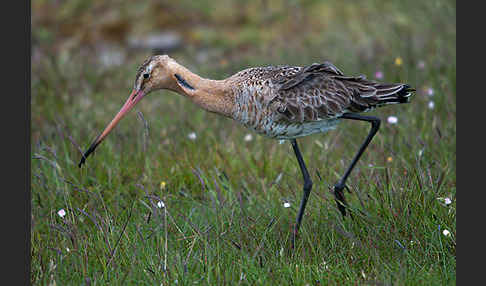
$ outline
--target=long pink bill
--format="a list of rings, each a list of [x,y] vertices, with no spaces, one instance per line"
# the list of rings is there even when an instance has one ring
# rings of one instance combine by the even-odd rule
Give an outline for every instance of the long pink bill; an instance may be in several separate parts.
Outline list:
[[[94,152],[96,148],[104,139],[114,128],[123,117],[143,98],[145,94],[141,91],[133,90],[129,97],[121,109],[100,135],[96,137],[96,138],[90,146],[88,150],[84,153],[82,158],[78,165],[80,168],[85,162],[85,161],[90,154]]]

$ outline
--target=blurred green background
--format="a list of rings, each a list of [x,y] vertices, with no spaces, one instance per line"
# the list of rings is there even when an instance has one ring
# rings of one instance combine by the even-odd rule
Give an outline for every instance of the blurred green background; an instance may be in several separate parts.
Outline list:
[[[45,285],[88,284],[205,284],[362,285],[455,285],[456,1],[350,1],[346,0],[152,1],[32,0],[31,100],[32,200],[32,283]],[[369,126],[343,122],[337,131],[303,138],[299,142],[315,184],[302,226],[301,243],[288,255],[290,231],[301,195],[302,179],[291,148],[249,132],[235,122],[203,111],[181,97],[166,91],[156,92],[142,101],[105,141],[82,169],[77,168],[81,153],[114,116],[129,95],[138,66],[151,54],[167,54],[202,77],[221,79],[247,67],[285,64],[304,65],[329,60],[347,75],[365,74],[368,78],[388,82],[405,82],[418,89],[410,104],[386,107],[372,112],[383,119],[382,127],[350,178],[352,193],[347,195],[357,220],[342,219],[338,214],[329,188],[340,176],[366,135]],[[155,207],[158,200],[165,201],[166,212]],[[396,125],[386,122],[389,116],[398,117]],[[291,202],[291,208],[282,208],[282,202]],[[65,218],[58,215],[60,209],[67,211]]]
[[[299,65],[329,60],[349,73],[372,73],[371,67],[382,69],[397,57],[403,57],[405,71],[399,75],[413,81],[415,67],[421,59],[436,68],[455,65],[455,1],[319,1],[313,0],[203,1],[144,1],[135,3],[131,1],[38,1],[32,1],[32,52],[33,82],[37,83],[37,77],[47,61],[56,62],[62,67],[67,66],[65,62],[82,61],[84,66],[102,66],[108,75],[110,71],[123,69],[127,65],[136,65],[152,51],[149,41],[158,36],[159,53],[167,53],[202,73],[216,73],[220,76],[227,76],[246,66],[288,63]],[[393,76],[387,75],[388,80],[397,80]]]

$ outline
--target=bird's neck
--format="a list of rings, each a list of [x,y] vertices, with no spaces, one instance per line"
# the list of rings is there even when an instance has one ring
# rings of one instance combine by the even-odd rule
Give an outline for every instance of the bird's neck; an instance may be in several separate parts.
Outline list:
[[[227,116],[230,116],[232,107],[231,94],[230,90],[226,84],[225,80],[213,80],[204,78],[192,72],[183,66],[178,64],[176,64],[171,67],[173,79],[175,84],[172,90],[191,99],[196,104],[208,111],[213,112]]]

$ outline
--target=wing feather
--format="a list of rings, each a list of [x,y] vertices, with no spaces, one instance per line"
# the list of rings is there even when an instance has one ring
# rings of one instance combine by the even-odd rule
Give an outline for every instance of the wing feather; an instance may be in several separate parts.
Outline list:
[[[283,119],[292,122],[305,122],[336,118],[347,112],[362,112],[384,104],[407,102],[411,90],[406,84],[386,84],[368,80],[364,75],[356,76],[346,76],[330,62],[325,62],[320,64],[316,63],[302,68],[299,72],[285,76],[275,77],[272,82],[277,90],[276,95],[271,99],[280,106],[279,111],[283,115]]]

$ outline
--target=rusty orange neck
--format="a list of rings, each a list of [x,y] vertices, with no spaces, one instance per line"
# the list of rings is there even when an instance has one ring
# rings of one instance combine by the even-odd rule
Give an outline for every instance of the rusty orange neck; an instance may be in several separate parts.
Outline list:
[[[231,88],[228,87],[225,80],[212,80],[203,78],[179,64],[174,64],[171,68],[174,84],[169,89],[174,91],[191,99],[196,104],[205,110],[226,116],[230,116],[233,104],[231,94]]]

